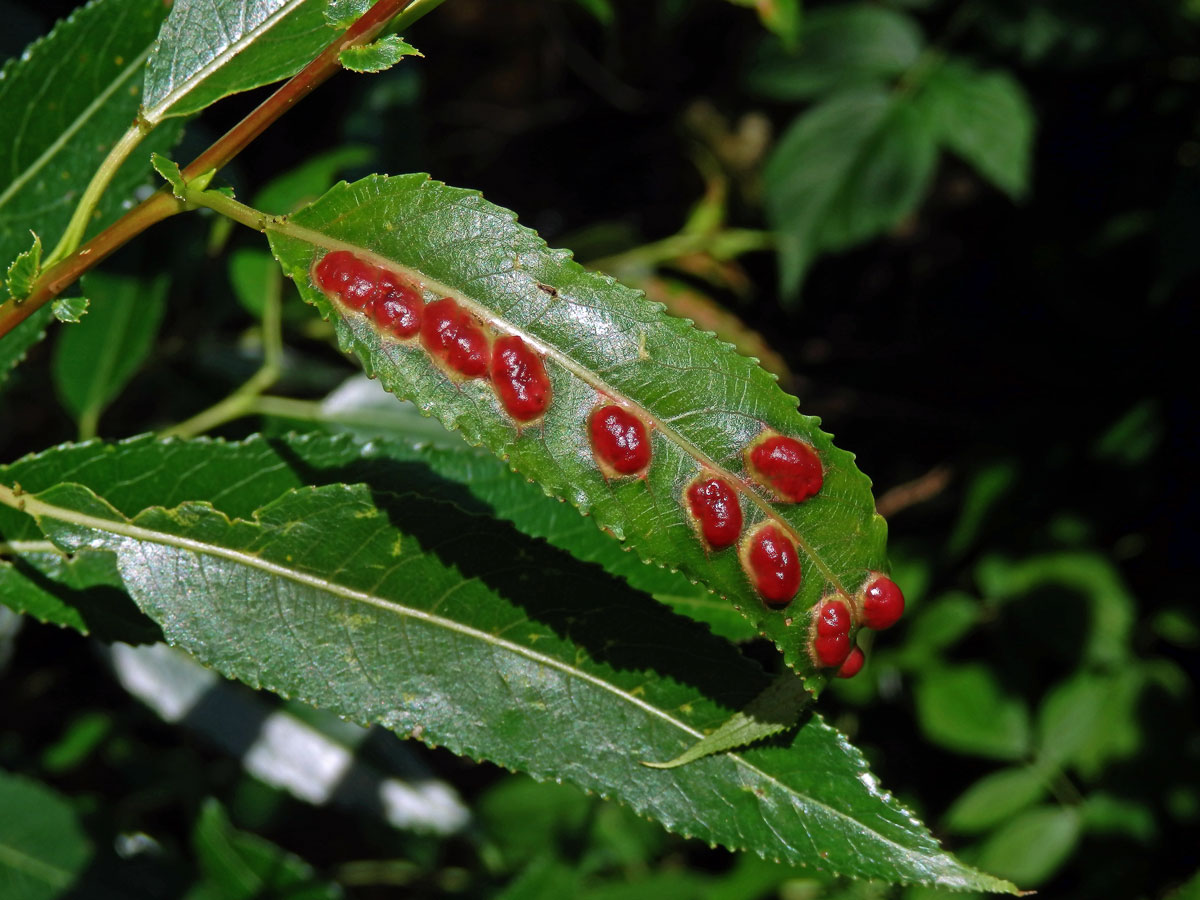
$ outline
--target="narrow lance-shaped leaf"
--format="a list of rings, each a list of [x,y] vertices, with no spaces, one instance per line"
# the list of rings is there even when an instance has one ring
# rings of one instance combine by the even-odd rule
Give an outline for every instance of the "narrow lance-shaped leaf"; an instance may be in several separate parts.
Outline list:
[[[857,750],[815,716],[782,743],[702,759],[669,771],[642,767],[636,760],[671,757],[757,694],[768,681],[757,665],[699,627],[561,552],[522,537],[495,519],[457,486],[411,469],[402,493],[339,484],[291,491],[245,520],[233,520],[204,504],[146,509],[129,519],[85,487],[63,484],[35,496],[0,487],[0,502],[24,509],[66,551],[85,547],[113,552],[130,595],[162,626],[167,637],[229,676],[467,754],[546,778],[561,779],[624,802],[673,830],[796,863],[827,867],[850,876],[1007,891],[1013,886],[972,870],[945,854],[911,814],[878,788]]]
[[[602,274],[588,272],[476,194],[413,175],[391,178],[376,176],[338,187],[287,219],[266,224],[275,253],[306,299],[335,323],[342,347],[354,351],[386,388],[430,411],[473,443],[487,446],[548,492],[571,502],[649,561],[681,570],[729,599],[762,632],[771,637],[797,671],[808,671],[809,610],[824,596],[838,593],[850,605],[871,571],[885,568],[886,525],[875,513],[869,482],[840,450],[758,364]],[[535,422],[516,421],[493,388],[500,376],[465,378],[432,361],[437,334],[400,341],[313,284],[313,266],[331,250],[348,250],[424,293],[426,328],[439,322],[432,301],[449,297],[490,340],[515,336],[532,349],[546,369],[552,400]],[[819,491],[802,502],[784,502],[747,463],[747,452],[765,435],[777,433],[815,449],[824,476]],[[726,483],[744,520],[735,545],[712,547],[700,536],[684,496],[689,485],[712,477]],[[625,471],[603,471],[590,422],[598,409],[621,409],[617,424],[635,418],[648,433],[650,458]],[[798,549],[801,587],[769,608],[751,580],[751,545],[767,533]]]
[[[468,447],[457,438],[455,450],[376,439],[363,447],[345,435],[327,436],[317,434],[251,439],[238,443],[161,439],[145,436],[111,444],[90,443],[59,446],[0,468],[0,484],[20,484],[27,492],[41,492],[65,479],[86,485],[129,516],[150,505],[174,505],[189,499],[208,501],[226,515],[245,517],[289,490],[309,485],[359,481],[391,492],[403,491],[405,474],[419,467],[432,475],[461,486],[498,517],[511,521],[523,534],[543,538],[578,559],[598,565],[686,615],[704,622],[718,634],[741,641],[755,636],[747,622],[726,603],[677,573],[642,563],[567,506],[556,502],[493,456]],[[61,600],[43,596],[60,583],[75,589],[93,584],[121,584],[119,578],[87,581],[80,576],[104,574],[80,553],[66,560],[58,553],[22,553],[7,571],[10,589],[0,594],[13,609],[83,629],[85,617]],[[31,519],[0,505],[0,539],[28,548],[45,542]],[[395,407],[401,407],[390,395],[379,393]]]
[[[168,117],[194,114],[224,97],[278,81],[295,74],[339,34],[327,24],[324,13],[326,0],[175,0],[146,69],[143,116],[153,125]]]

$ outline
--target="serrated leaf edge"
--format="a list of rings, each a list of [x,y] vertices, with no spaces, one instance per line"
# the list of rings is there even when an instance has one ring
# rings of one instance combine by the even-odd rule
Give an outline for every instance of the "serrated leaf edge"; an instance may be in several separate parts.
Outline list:
[[[106,519],[44,502],[36,496],[17,493],[5,485],[0,485],[0,502],[20,510],[38,519],[47,518],[144,542],[169,546],[195,553],[217,557],[329,593],[349,601],[363,603],[396,615],[415,619],[497,647],[591,684],[675,727],[694,740],[703,739],[703,733],[628,692],[566,663],[500,637],[424,611],[417,610],[268,561],[251,554],[214,546],[197,540],[139,527],[87,487],[78,486],[110,509],[114,518]],[[784,784],[735,752],[727,752],[728,757],[751,773],[777,788],[785,796],[798,798],[852,824],[854,828],[869,832],[904,854],[916,853],[843,812]],[[881,801],[892,804],[916,826],[923,828],[914,814],[898,803],[890,792],[878,790],[878,780],[870,772],[860,752],[839,732],[835,732],[842,749],[852,755],[862,784]],[[959,863],[965,873],[973,872],[993,890],[1016,893],[1015,886]],[[235,521],[208,503],[185,504],[206,509],[230,523]],[[946,882],[947,887],[977,888],[983,885],[963,882]],[[170,510],[151,506],[142,512],[159,511],[170,516]],[[753,849],[765,858],[766,854],[757,848],[732,846],[734,850]],[[486,752],[468,753],[476,758],[491,759]],[[217,669],[228,677],[235,677],[218,663]],[[309,702],[303,695],[297,695],[297,699]],[[958,862],[946,853],[947,861]],[[302,488],[298,491],[312,491],[316,488]]]

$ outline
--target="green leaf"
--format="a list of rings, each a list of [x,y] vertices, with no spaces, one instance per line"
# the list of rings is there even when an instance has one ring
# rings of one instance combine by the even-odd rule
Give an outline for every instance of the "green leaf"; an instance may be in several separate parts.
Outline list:
[[[5,123],[5,139],[0,145],[0,261],[7,262],[27,246],[30,228],[48,240],[57,237],[65,228],[82,191],[112,147],[136,118],[140,97],[139,75],[168,7],[159,0],[93,0],[59,23],[49,35],[33,43],[21,57],[7,61],[0,76],[0,121]],[[93,227],[105,224],[122,211],[121,205],[146,178],[145,156],[136,153],[122,166],[98,208]],[[152,136],[146,145],[167,146],[179,134],[176,127]]]
[[[458,487],[419,471],[395,472],[409,483],[401,493],[338,484],[290,492],[257,511],[253,520],[232,520],[204,504],[145,509],[131,520],[81,486],[60,485],[36,497],[0,489],[0,502],[22,505],[66,550],[83,546],[115,552],[126,587],[171,639],[226,675],[322,706],[361,723],[379,722],[395,731],[543,778],[562,779],[622,802],[684,834],[857,876],[1012,891],[1012,886],[969,869],[944,853],[910,814],[879,789],[859,753],[814,715],[785,742],[707,758],[667,772],[640,767],[635,760],[670,756],[722,721],[766,687],[763,672],[728,645],[585,565],[501,526]]]
[[[267,897],[285,897],[289,900],[316,900],[341,897],[342,893],[336,886],[318,881],[311,866],[264,839],[234,828],[223,808],[216,800],[209,798],[203,804],[192,834],[192,842],[204,876],[204,881],[200,887],[189,894],[189,900],[208,898],[215,900],[256,900]]]
[[[1039,800],[1045,792],[1043,773],[1032,767],[1025,766],[996,771],[979,780],[958,797],[947,812],[945,818],[946,829],[960,833],[971,834],[987,831]]]
[[[65,798],[48,787],[35,781],[0,770],[0,872],[0,896],[30,900],[49,900],[64,895],[80,878],[93,851],[72,807]]]
[[[513,468],[574,505],[648,561],[679,570],[724,596],[783,650],[787,664],[800,671],[810,669],[806,648],[807,612],[827,592],[854,593],[870,570],[885,569],[886,523],[875,513],[869,482],[812,418],[802,415],[768,372],[604,275],[587,271],[516,223],[512,214],[471,193],[413,175],[390,178],[375,176],[333,190],[286,221],[267,225],[274,252],[305,298],[335,323],[341,346],[355,353],[388,390],[432,413],[467,439],[507,458]],[[555,397],[541,424],[519,430],[503,411],[487,381],[456,383],[435,366],[424,351],[385,339],[363,315],[344,315],[309,279],[313,261],[333,247],[352,247],[388,264],[435,296],[451,297],[498,333],[517,334],[544,355]],[[733,548],[711,554],[703,547],[680,500],[685,484],[704,471],[721,475],[740,493],[749,528],[770,519],[797,541],[804,580],[798,596],[785,611],[769,611],[751,587]],[[824,465],[824,487],[802,504],[776,504],[748,481],[742,453],[765,425],[814,445]],[[606,480],[593,459],[585,420],[602,397],[625,404],[652,426],[653,460],[645,479]]]
[[[975,575],[985,597],[999,601],[1011,602],[1046,587],[1076,591],[1090,603],[1091,618],[1085,653],[1087,662],[1103,667],[1123,665],[1129,660],[1135,603],[1119,572],[1108,559],[1096,553],[1078,552],[1052,553],[1017,561],[991,555],[979,563]]]
[[[642,764],[652,768],[669,769],[684,765],[709,755],[749,746],[760,740],[776,735],[798,724],[801,715],[813,698],[805,689],[802,680],[785,670],[757,697],[714,731],[706,735],[678,756],[666,762],[643,761]]]
[[[961,60],[945,60],[925,78],[916,101],[928,117],[939,142],[977,169],[981,175],[1015,199],[1023,198],[1028,191],[1035,118],[1030,101],[1021,85],[1006,71],[981,71]]]
[[[62,332],[55,349],[54,370],[55,385],[64,406],[78,422],[82,436],[89,437],[95,434],[98,420],[104,409],[117,397],[141,366],[151,348],[164,312],[168,282],[164,275],[147,281],[133,276],[91,271],[82,278],[83,290],[94,301],[91,313],[79,324]]]
[[[0,338],[0,390],[4,386],[10,372],[24,359],[30,348],[44,338],[46,326],[53,317],[52,307],[46,306],[31,314],[6,335]]]
[[[148,62],[145,75],[143,115],[153,125],[169,117],[193,114],[229,95],[259,87],[294,75],[338,35],[326,25],[323,0],[175,0]]]
[[[801,114],[786,131],[766,162],[764,177],[767,216],[772,228],[779,232],[778,242],[781,288],[786,296],[795,296],[810,265],[819,253],[847,248],[893,227],[916,208],[934,171],[937,147],[932,131],[907,96],[870,88],[839,93]]]
[[[575,4],[585,10],[603,25],[610,25],[615,19],[615,12],[611,0],[573,0]]]
[[[1038,761],[1053,766],[1075,766],[1087,777],[1095,777],[1111,760],[1131,757],[1141,745],[1141,729],[1137,719],[1144,676],[1134,668],[1105,675],[1081,672],[1057,686],[1046,696],[1038,713]]]
[[[78,324],[86,313],[89,303],[88,297],[79,297],[56,298],[51,305],[55,319],[66,324]]]
[[[807,15],[804,25],[800,52],[790,53],[775,42],[764,42],[747,75],[748,85],[760,94],[782,100],[800,100],[857,87],[873,85],[899,77],[915,64],[923,48],[923,38],[917,25],[908,15],[875,4],[855,3],[817,8]]]
[[[365,13],[372,6],[373,0],[328,0],[325,6],[324,15],[326,22],[330,27],[340,30],[346,29]]]
[[[1079,813],[1075,809],[1056,807],[1039,807],[1028,811],[1010,820],[990,836],[980,849],[979,860],[981,865],[1001,873],[1023,887],[1034,887],[1046,881],[1069,858],[1077,843],[1080,831]]]
[[[177,199],[185,200],[187,184],[184,179],[179,165],[173,160],[161,154],[155,153],[151,155],[151,164],[154,169],[168,184],[172,189],[173,194]]]
[[[20,252],[7,268],[5,285],[10,298],[19,301],[29,296],[41,269],[42,243],[39,234],[32,233],[33,241],[30,249]]]
[[[356,45],[343,49],[339,55],[339,60],[344,68],[359,73],[376,73],[390,68],[407,56],[423,56],[418,50],[407,43],[397,35],[391,34],[364,45]]]
[[[929,740],[958,752],[1008,760],[1021,759],[1028,753],[1030,742],[1030,730],[1027,710],[1020,699],[1004,695],[992,672],[978,663],[959,666],[945,666],[926,673],[916,685],[915,696],[918,720],[922,730]]]

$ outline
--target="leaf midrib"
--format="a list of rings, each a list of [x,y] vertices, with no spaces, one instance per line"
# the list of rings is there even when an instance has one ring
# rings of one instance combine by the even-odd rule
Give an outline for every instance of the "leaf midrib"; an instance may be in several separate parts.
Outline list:
[[[188,96],[213,74],[241,52],[262,33],[269,30],[307,0],[290,0],[269,15],[257,26],[245,32],[224,50],[177,86],[172,78],[170,87],[162,99],[152,107],[143,109],[143,117],[154,126],[167,117],[170,107],[180,102]]]
[[[298,225],[285,217],[266,221],[264,228],[328,250],[349,250],[368,255],[444,296],[450,296],[501,331],[521,338],[598,392],[604,393],[637,411],[661,433],[703,467],[727,480],[770,521],[789,535],[839,594],[849,600],[850,595],[834,572],[816,552],[812,545],[760,495],[748,480],[716,463],[694,443],[644,406],[631,399],[624,391],[617,390],[595,373],[578,363],[569,355],[497,315],[495,311],[459,290],[430,277],[426,273],[382,256],[362,246],[334,239],[318,231]]]
[[[153,543],[220,558],[329,593],[350,601],[363,603],[402,617],[408,617],[497,647],[586,682],[607,692],[678,729],[694,739],[702,739],[703,733],[639,698],[583,670],[500,637],[430,613],[412,608],[265,560],[253,554],[216,546],[186,537],[147,529],[130,522],[106,519],[51,504],[29,495],[18,495],[6,486],[0,484],[0,501],[37,518],[43,517],[128,538],[135,541]],[[748,761],[738,753],[727,752],[728,757],[754,775],[777,788],[783,794],[819,808],[906,854],[915,852],[847,814],[785,784]],[[213,513],[229,519],[214,508]]]

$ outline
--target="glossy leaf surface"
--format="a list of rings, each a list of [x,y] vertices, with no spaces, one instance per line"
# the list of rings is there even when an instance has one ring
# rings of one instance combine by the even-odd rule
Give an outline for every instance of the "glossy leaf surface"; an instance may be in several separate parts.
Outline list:
[[[85,487],[64,484],[20,499],[0,488],[5,503],[20,503],[64,549],[107,549],[115,554],[126,588],[172,639],[229,676],[470,755],[546,778],[559,778],[622,801],[676,831],[786,860],[829,867],[849,875],[1006,890],[1011,886],[973,871],[944,854],[905,809],[878,788],[857,751],[815,716],[777,745],[709,757],[667,772],[640,767],[636,759],[672,756],[757,694],[768,682],[760,668],[702,629],[559,551],[521,537],[472,501],[458,486],[412,471],[407,489],[397,492],[337,484],[291,491],[256,511],[252,520],[232,520],[206,504],[148,508],[130,520]]]
[[[295,74],[338,34],[327,25],[324,15],[325,0],[175,0],[146,69],[144,115],[152,123],[200,111],[223,97],[278,81]]]
[[[95,0],[72,13],[19,57],[6,62],[0,82],[0,116],[6,139],[0,143],[0,266],[5,266],[28,245],[32,228],[49,248],[54,245],[68,221],[81,192],[111,148],[135,120],[141,96],[140,74],[167,9],[161,0]],[[123,165],[99,206],[93,229],[111,220],[136,186],[148,179],[147,153],[139,150]],[[175,127],[149,138],[152,146],[167,147],[178,132]]]
[[[425,408],[472,443],[485,445],[552,494],[573,504],[647,560],[679,570],[725,596],[782,649],[789,665],[803,671],[809,666],[803,645],[808,608],[829,590],[855,591],[868,570],[885,568],[886,526],[875,513],[868,481],[811,418],[802,416],[772,376],[722,343],[605,276],[587,271],[516,223],[512,214],[471,193],[415,175],[390,178],[376,176],[335,188],[318,201],[268,229],[273,248],[304,296],[336,324],[339,339],[388,390]],[[481,379],[456,384],[421,349],[385,339],[365,316],[345,313],[309,281],[313,262],[331,249],[350,249],[383,263],[427,289],[427,299],[450,296],[499,334],[517,334],[544,356],[555,397],[540,426],[520,429],[504,412],[489,385]],[[724,477],[740,492],[748,530],[770,518],[799,544],[804,580],[799,594],[786,610],[768,611],[747,580],[734,549],[708,554],[696,535],[681,500],[685,485],[704,469]],[[805,504],[774,504],[744,473],[743,450],[766,426],[814,445],[825,468],[825,487]],[[651,428],[654,455],[645,479],[606,479],[594,460],[585,423],[593,407],[615,401],[636,412]]]

